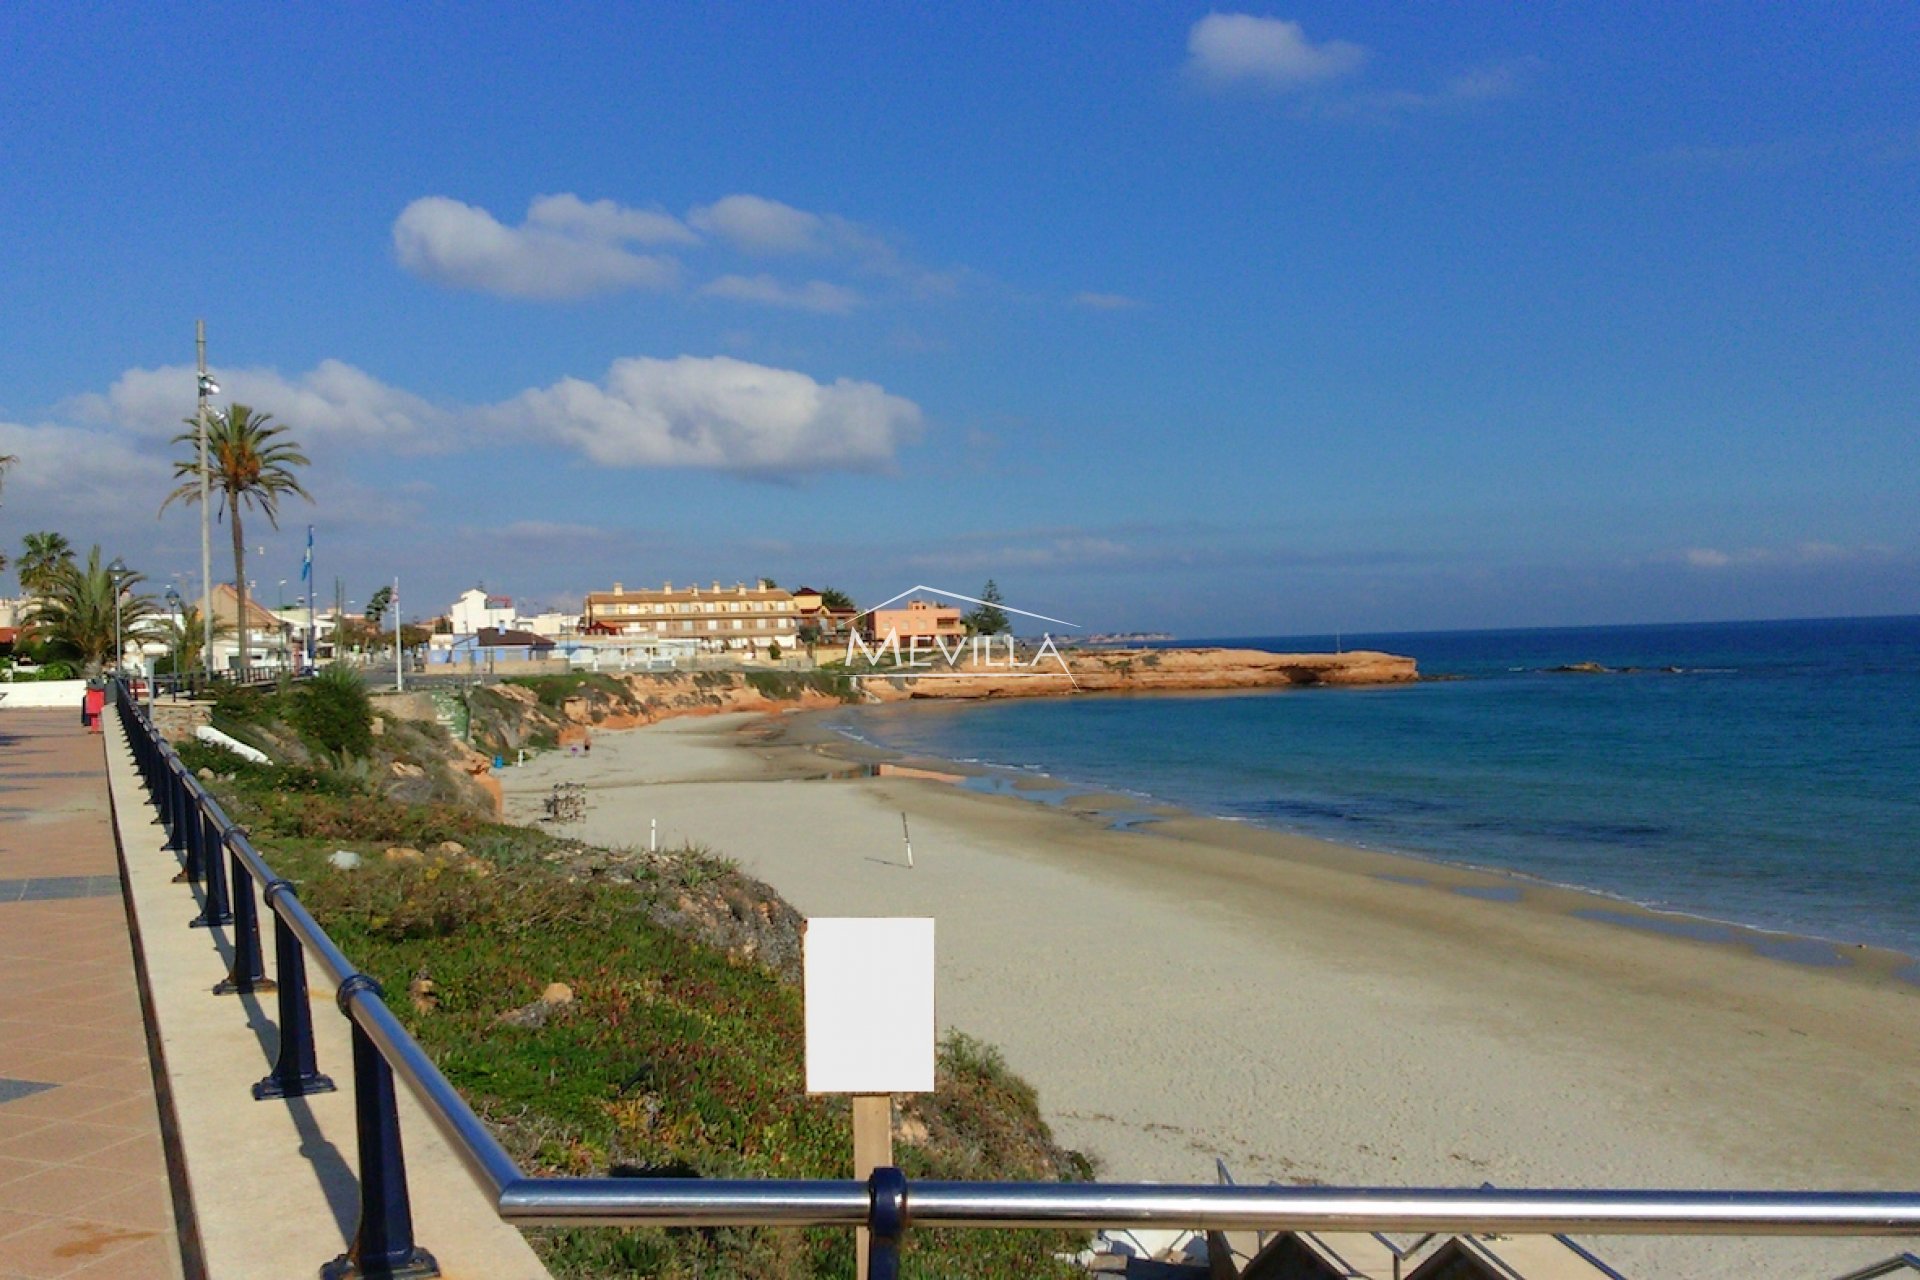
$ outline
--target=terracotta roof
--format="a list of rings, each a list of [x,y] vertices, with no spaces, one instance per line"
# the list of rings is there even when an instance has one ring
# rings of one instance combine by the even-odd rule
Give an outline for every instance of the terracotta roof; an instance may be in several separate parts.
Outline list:
[[[218,583],[213,588],[211,609],[205,608],[205,601],[201,601],[202,609],[216,619],[233,627],[238,617],[238,593],[231,583]],[[247,602],[248,630],[274,632],[280,628],[282,620],[270,611],[261,606],[255,597],[250,596]]]

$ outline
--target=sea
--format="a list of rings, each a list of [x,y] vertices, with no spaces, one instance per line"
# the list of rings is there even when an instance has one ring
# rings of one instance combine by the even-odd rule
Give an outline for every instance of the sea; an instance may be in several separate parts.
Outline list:
[[[1882,946],[1920,958],[1920,616],[1836,619],[1180,641],[1291,652],[1370,648],[1417,658],[1424,680],[1411,686],[881,705],[841,713],[839,731],[891,751],[976,765],[984,784],[1045,801],[1079,790],[1119,793],[1217,817],[1582,889],[1673,914],[1710,937],[1718,921],[1812,939]],[[1563,670],[1598,663],[1604,673]]]

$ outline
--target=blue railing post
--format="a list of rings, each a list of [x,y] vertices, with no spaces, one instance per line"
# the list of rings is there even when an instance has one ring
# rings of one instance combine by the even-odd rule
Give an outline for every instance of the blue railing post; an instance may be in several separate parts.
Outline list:
[[[192,804],[184,765],[175,754],[169,752],[163,757],[161,766],[167,780],[166,795],[167,809],[173,837],[168,847],[185,854],[181,870],[174,878],[174,883],[199,883],[205,876],[204,828],[197,805]]]
[[[159,762],[160,784],[156,800],[168,838],[167,849],[182,851],[188,848],[182,819],[181,788],[178,769],[174,765],[175,757],[164,751]]]
[[[867,1264],[867,1280],[898,1280],[898,1248],[906,1230],[906,1206],[907,1180],[897,1167],[881,1167],[874,1170],[868,1180],[870,1198]]]
[[[302,1096],[306,1094],[335,1091],[333,1080],[318,1071],[304,954],[297,937],[275,909],[276,899],[282,894],[297,896],[293,884],[283,879],[273,879],[263,887],[263,898],[274,919],[278,1000],[279,1049],[272,1072],[251,1087],[255,1100]]]
[[[441,1274],[432,1254],[414,1243],[407,1181],[391,1068],[356,1020],[352,1024],[355,1106],[361,1200],[359,1224],[350,1250],[321,1268],[322,1280],[421,1280]],[[343,1013],[352,1019],[352,1000],[361,990],[380,995],[380,985],[365,973],[355,973],[340,984],[335,996]]]
[[[233,957],[228,976],[213,988],[213,994],[233,994],[273,990],[276,984],[264,975],[253,884],[245,864],[236,849],[229,851],[229,861],[233,928],[231,934]]]
[[[234,922],[226,886],[225,861],[220,855],[224,847],[223,836],[214,819],[195,800],[190,824],[201,832],[198,844],[202,859],[202,870],[204,877],[203,911],[190,922],[191,927],[225,926]]]

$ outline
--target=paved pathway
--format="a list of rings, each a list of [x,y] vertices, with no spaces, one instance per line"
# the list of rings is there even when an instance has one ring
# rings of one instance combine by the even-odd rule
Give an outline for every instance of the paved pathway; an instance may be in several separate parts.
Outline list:
[[[124,1280],[181,1280],[183,1267],[109,803],[101,738],[81,729],[77,707],[70,711],[0,710],[0,1280],[109,1276]]]

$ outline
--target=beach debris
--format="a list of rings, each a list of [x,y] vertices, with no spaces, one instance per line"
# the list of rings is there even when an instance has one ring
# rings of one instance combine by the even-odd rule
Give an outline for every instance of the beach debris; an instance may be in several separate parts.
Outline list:
[[[424,778],[428,775],[426,769],[420,765],[400,760],[391,761],[389,768],[391,775],[397,779],[415,779]]]
[[[907,866],[911,870],[914,866],[912,846],[907,814],[903,811],[901,816]]]
[[[362,865],[363,860],[360,854],[352,850],[340,849],[330,854],[327,860],[328,864],[338,870],[348,871],[357,869]]]
[[[584,819],[586,810],[586,796],[584,784],[572,782],[554,784],[550,793],[542,802],[546,821],[557,823],[577,822]]]
[[[409,995],[416,1010],[421,1013],[435,1012],[440,1006],[440,998],[437,992],[437,984],[423,974],[417,974],[409,983]]]
[[[386,849],[383,856],[388,863],[399,863],[403,862],[416,863],[424,861],[424,854],[418,849],[411,846],[393,846]]]
[[[497,1024],[533,1029],[542,1028],[555,1013],[571,1005],[574,1001],[574,995],[570,986],[562,982],[551,982],[544,990],[540,998],[520,1007],[502,1014],[496,1020]]]
[[[202,766],[196,773],[196,777],[201,781],[213,781],[217,775],[210,767]]]
[[[451,840],[445,840],[433,846],[432,852],[438,855],[455,856],[467,853],[466,847],[459,842]]]

